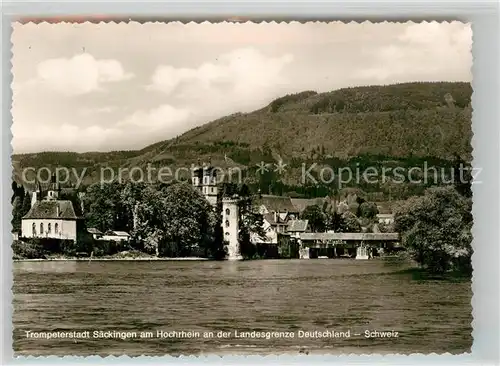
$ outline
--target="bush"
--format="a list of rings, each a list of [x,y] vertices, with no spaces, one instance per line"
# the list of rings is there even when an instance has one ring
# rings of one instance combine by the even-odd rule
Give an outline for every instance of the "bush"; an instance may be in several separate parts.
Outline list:
[[[45,258],[45,252],[43,246],[40,241],[35,239],[35,240],[26,241],[20,240],[15,240],[11,246],[14,254],[14,258],[23,259],[36,259]]]

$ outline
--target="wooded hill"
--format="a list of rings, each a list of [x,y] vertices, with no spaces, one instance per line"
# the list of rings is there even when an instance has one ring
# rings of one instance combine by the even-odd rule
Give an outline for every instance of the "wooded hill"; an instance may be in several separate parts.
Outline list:
[[[54,152],[14,155],[13,159],[15,179],[20,182],[20,173],[23,167],[62,166],[80,169],[87,168],[86,184],[96,181],[100,167],[107,166],[114,168],[152,165],[156,166],[187,167],[194,163],[210,159],[212,163],[222,167],[238,166],[246,171],[247,181],[278,194],[291,191],[299,195],[313,196],[323,194],[322,188],[306,192],[298,180],[303,164],[317,163],[319,167],[327,165],[331,167],[385,165],[420,166],[425,160],[436,166],[450,166],[455,155],[462,157],[465,161],[471,161],[471,117],[472,113],[471,100],[472,89],[469,83],[453,82],[426,83],[421,82],[382,86],[372,86],[347,88],[325,93],[310,91],[285,96],[271,102],[268,106],[250,113],[236,113],[216,120],[191,130],[173,139],[162,141],[135,151],[94,152],[88,153]],[[272,173],[264,178],[255,176],[256,164],[262,162],[272,163],[281,159],[287,166],[286,174],[278,176]],[[369,191],[385,191],[379,186],[372,186]],[[411,189],[400,196],[416,193]]]

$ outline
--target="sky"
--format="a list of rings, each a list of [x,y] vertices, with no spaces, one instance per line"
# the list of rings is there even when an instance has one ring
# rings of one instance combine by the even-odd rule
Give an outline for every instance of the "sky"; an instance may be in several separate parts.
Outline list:
[[[430,23],[341,23],[218,23],[107,23],[13,24],[12,44],[13,102],[12,108],[13,124],[12,128],[14,153],[49,151],[105,151],[141,149],[150,144],[177,136],[190,129],[229,114],[260,109],[277,97],[306,90],[321,92],[357,85],[378,85],[416,81],[472,81],[472,33],[470,25],[458,22]]]

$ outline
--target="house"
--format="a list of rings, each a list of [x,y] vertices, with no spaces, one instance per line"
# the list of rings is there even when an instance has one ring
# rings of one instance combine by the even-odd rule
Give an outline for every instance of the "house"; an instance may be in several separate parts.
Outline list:
[[[113,231],[109,230],[100,238],[101,240],[114,241],[119,242],[123,241],[128,242],[130,238],[130,236],[127,232],[121,231]]]
[[[72,202],[68,200],[56,200],[52,194],[50,199],[39,201],[34,201],[33,205],[29,211],[22,219],[21,232],[23,238],[47,238],[76,241],[82,222],[81,218],[77,217],[74,210]]]
[[[283,196],[267,195],[260,195],[256,200],[255,205],[257,208],[258,212],[264,215],[273,214],[272,221],[277,222],[285,222],[289,220],[298,218],[299,210],[294,206],[290,197]]]
[[[95,228],[87,228],[87,232],[92,235],[93,239],[96,240],[100,239],[103,235],[103,233],[99,230]]]
[[[254,204],[257,212],[263,215],[263,228],[266,234],[266,238],[263,240],[253,235],[251,240],[255,243],[259,242],[269,244],[278,244],[278,236],[287,232],[288,221],[297,219],[299,213],[296,207],[293,205],[290,197],[270,195],[259,195]]]
[[[273,244],[278,244],[278,231],[276,223],[274,220],[274,214],[264,214],[263,217],[263,230],[265,233],[265,238],[258,237],[255,233],[251,233],[251,240],[254,244],[258,243]]]

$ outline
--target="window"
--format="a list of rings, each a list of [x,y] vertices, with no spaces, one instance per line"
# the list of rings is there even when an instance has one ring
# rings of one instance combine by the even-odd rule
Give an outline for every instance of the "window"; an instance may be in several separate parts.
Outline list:
[[[211,193],[215,192],[214,191],[214,188],[212,186],[211,188]]]
[[[48,223],[48,230],[47,228],[49,235],[51,232],[51,223]]]
[[[227,219],[225,223],[226,227],[229,227],[230,225],[229,219],[228,221]]]
[[[54,231],[57,235],[58,231],[58,223],[55,223],[54,227]]]
[[[43,223],[40,223],[40,233],[43,234],[44,232],[44,228]]]
[[[226,215],[230,215],[230,210],[229,209],[225,209],[227,210],[225,211]]]
[[[225,235],[228,236],[231,234],[228,232],[226,232]]]
[[[34,222],[32,225],[32,235],[36,235],[36,226]]]

